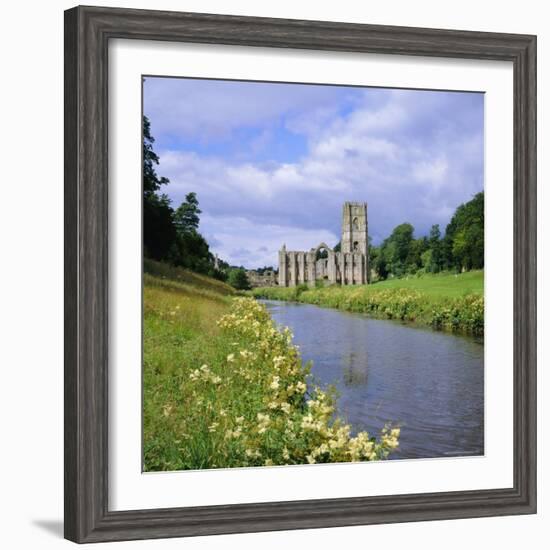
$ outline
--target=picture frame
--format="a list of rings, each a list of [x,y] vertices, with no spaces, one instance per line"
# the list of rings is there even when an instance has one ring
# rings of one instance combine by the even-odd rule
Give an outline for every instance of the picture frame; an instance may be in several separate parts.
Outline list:
[[[372,25],[93,7],[77,7],[65,12],[65,387],[65,538],[79,543],[327,527],[536,513],[536,36]],[[115,38],[261,47],[505,61],[513,63],[514,83],[514,297],[514,365],[513,488],[311,500],[118,511],[108,510],[109,467],[108,406],[109,283],[108,272],[108,160],[108,41]]]

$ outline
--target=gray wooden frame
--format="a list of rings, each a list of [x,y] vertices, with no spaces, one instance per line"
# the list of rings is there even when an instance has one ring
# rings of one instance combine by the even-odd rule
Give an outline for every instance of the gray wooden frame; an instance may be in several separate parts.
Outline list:
[[[65,12],[65,452],[65,537],[76,542],[88,542],[309,528],[535,513],[536,509],[536,36],[276,19],[89,7],[77,7]],[[514,70],[514,457],[513,488],[420,494],[127,511],[108,512],[108,410],[107,406],[108,352],[108,197],[107,88],[108,42],[112,38],[398,54],[512,61]]]

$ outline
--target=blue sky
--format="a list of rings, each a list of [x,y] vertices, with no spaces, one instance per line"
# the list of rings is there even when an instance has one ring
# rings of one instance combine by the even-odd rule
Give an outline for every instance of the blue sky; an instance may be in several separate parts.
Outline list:
[[[368,202],[369,232],[377,245],[400,223],[412,222],[417,236],[427,234],[432,224],[439,223],[443,231],[456,207],[483,189],[483,95],[479,93],[406,90],[149,77],[144,82],[144,112],[149,118],[160,163],[157,172],[171,180],[163,189],[178,207],[188,192],[196,191],[202,211],[200,229],[213,251],[230,263],[251,268],[277,264],[277,251],[284,242],[289,250],[307,250],[323,241],[332,247],[339,241],[342,203],[347,200]]]

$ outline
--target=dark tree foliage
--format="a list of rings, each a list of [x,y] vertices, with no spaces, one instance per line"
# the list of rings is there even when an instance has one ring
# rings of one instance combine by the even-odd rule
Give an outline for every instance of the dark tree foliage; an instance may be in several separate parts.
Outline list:
[[[145,256],[158,260],[165,260],[173,246],[175,246],[177,237],[172,218],[172,210],[169,199],[164,195],[159,197],[154,193],[148,197],[144,197],[143,206],[143,220],[144,228],[143,232],[144,252]]]
[[[168,252],[175,243],[176,233],[173,221],[173,213],[168,197],[157,194],[161,187],[170,181],[166,178],[158,176],[154,167],[160,162],[153,148],[154,139],[151,134],[149,120],[144,115],[143,120],[143,231],[144,251],[145,255],[157,260],[162,260],[166,258]]]

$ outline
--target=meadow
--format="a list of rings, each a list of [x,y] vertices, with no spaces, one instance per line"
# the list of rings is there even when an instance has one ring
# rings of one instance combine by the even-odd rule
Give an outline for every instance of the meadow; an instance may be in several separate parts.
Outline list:
[[[171,471],[175,470],[374,460],[384,459],[398,446],[399,428],[386,427],[376,438],[364,432],[352,435],[352,429],[335,416],[336,395],[329,389],[321,389],[311,384],[308,377],[310,366],[304,364],[288,330],[278,330],[264,306],[251,297],[237,296],[233,288],[219,281],[181,269],[146,260],[144,277],[143,370],[144,471]]]
[[[368,285],[354,286],[330,286],[309,288],[305,285],[289,288],[270,287],[252,289],[251,294],[258,298],[299,302],[341,309],[347,311],[366,313],[374,317],[418,323],[431,326],[436,329],[467,333],[477,335],[483,335],[484,323],[483,270],[479,270],[458,274],[453,273],[429,274],[390,279]]]

